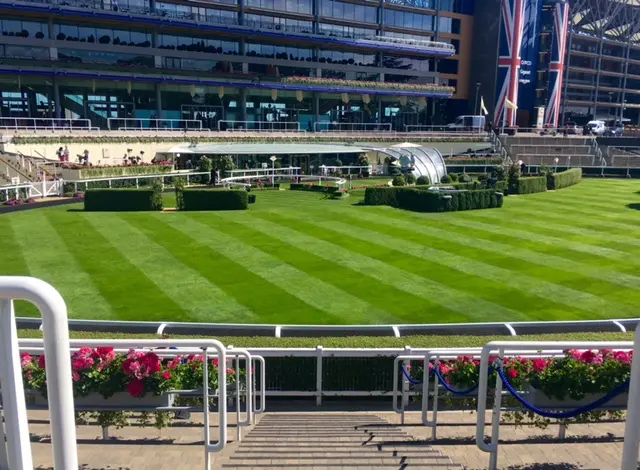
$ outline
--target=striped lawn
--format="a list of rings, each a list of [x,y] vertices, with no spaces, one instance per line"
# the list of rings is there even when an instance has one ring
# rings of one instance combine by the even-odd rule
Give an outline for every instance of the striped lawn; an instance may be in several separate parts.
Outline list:
[[[418,214],[385,207],[360,207],[362,192],[342,201],[325,200],[318,194],[286,191],[257,193],[258,202],[247,211],[207,213],[84,213],[71,206],[35,210],[0,216],[0,275],[33,275],[51,283],[63,294],[72,317],[92,319],[301,324],[411,323],[622,318],[638,315],[640,304],[640,211],[640,182],[625,180],[585,180],[579,185],[554,192],[506,198],[503,209],[440,214]],[[19,315],[36,315],[35,309],[24,303],[15,304]]]

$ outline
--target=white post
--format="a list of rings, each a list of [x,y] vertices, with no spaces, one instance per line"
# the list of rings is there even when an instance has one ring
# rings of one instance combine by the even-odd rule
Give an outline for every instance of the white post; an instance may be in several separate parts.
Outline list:
[[[0,469],[9,469],[7,450],[5,439],[5,434],[3,420],[3,414],[0,410]]]
[[[632,364],[629,391],[628,395],[627,416],[625,427],[623,453],[621,470],[637,470],[638,456],[640,444],[640,403],[637,398],[640,391],[640,328],[636,328],[634,347],[634,360]]]
[[[21,371],[17,335],[12,304],[10,299],[26,300],[34,304],[41,312],[43,324],[48,398],[54,463],[54,468],[64,470],[77,469],[76,429],[71,372],[67,310],[63,299],[53,287],[43,281],[33,278],[0,276],[0,343],[0,381],[3,385],[4,393],[4,412],[7,419],[8,451],[11,470],[33,470],[27,422],[26,406]]]
[[[323,364],[323,346],[317,346],[316,351],[317,356],[316,373],[316,405],[321,407],[322,401],[322,386]]]
[[[236,391],[236,427],[237,441],[241,443],[242,437],[242,432],[240,422],[241,403],[240,386],[240,356],[238,355],[235,359],[235,369]],[[245,373],[249,374],[250,370]],[[250,406],[249,402],[246,406]]]

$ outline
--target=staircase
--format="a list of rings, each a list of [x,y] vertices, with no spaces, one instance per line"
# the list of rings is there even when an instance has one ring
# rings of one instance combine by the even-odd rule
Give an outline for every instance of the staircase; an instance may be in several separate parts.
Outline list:
[[[297,413],[266,413],[239,445],[233,454],[220,461],[220,468],[227,470],[253,469],[257,470],[291,468],[319,469],[342,468],[366,468],[403,470],[408,469],[442,470],[463,468],[459,465],[455,465],[451,460],[421,441],[416,441],[399,428],[376,415],[369,414]]]
[[[519,136],[500,136],[501,141],[509,156],[513,162],[521,161],[528,166],[534,166],[545,165],[551,167],[557,166],[562,167],[589,167],[600,166],[604,164],[602,152],[598,147],[596,139],[588,137],[539,136]]]

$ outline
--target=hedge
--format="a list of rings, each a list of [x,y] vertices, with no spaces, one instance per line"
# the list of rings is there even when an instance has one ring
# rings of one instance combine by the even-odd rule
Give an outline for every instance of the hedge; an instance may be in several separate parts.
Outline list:
[[[79,179],[85,179],[111,177],[126,176],[145,175],[160,174],[170,172],[174,169],[172,165],[133,165],[131,166],[96,167],[84,168],[72,168],[72,170],[79,170]]]
[[[559,189],[577,184],[581,181],[582,177],[582,168],[574,168],[563,172],[553,174],[548,178],[547,183],[547,189],[552,190]]]
[[[364,201],[365,205],[390,205],[394,206],[396,203],[396,193],[399,188],[395,187],[368,187],[365,191],[365,196]]]
[[[541,192],[545,192],[547,189],[547,179],[544,175],[539,177],[520,177],[517,185],[516,194],[529,194]]]
[[[183,191],[184,207],[185,211],[229,210],[246,210],[248,207],[248,192],[241,190],[198,189],[186,189]]]
[[[327,186],[310,184],[294,183],[290,183],[290,190],[299,191],[323,192],[330,193],[334,193],[340,189],[336,186]]]
[[[84,201],[84,211],[147,211],[162,210],[162,205],[154,207],[153,201],[154,189],[113,188],[115,189],[90,189],[85,192]]]
[[[503,195],[493,189],[488,189],[472,191],[467,190],[446,192],[426,191],[413,188],[404,188],[397,192],[396,199],[398,208],[420,212],[444,212],[502,207],[503,203]]]

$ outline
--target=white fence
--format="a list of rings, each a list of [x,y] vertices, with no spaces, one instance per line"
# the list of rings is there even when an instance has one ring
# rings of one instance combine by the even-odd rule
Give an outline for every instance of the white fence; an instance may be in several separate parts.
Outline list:
[[[247,121],[225,120],[220,120],[218,123],[218,131],[226,131],[230,132],[234,131],[247,132],[301,132],[299,121]]]
[[[46,181],[29,183],[6,186],[0,186],[0,191],[4,193],[5,201],[9,200],[12,191],[15,195],[15,199],[19,197],[21,192],[26,192],[26,198],[41,198],[62,195],[62,183],[61,179],[56,181]]]
[[[148,130],[165,131],[197,131],[208,130],[203,128],[201,120],[189,119],[162,119],[140,118],[107,118],[107,125],[109,130],[133,131],[138,130],[144,131]]]
[[[470,134],[486,134],[483,127],[475,127],[471,126],[467,127],[457,127],[446,125],[442,125],[438,126],[434,125],[405,125],[404,127],[406,132],[438,133],[439,134],[443,133]]]
[[[393,132],[391,123],[343,123],[324,121],[314,123],[314,130],[318,132]]]
[[[44,118],[0,117],[0,129],[23,130],[88,130],[99,129],[93,126],[89,119],[76,119],[54,118]]]

